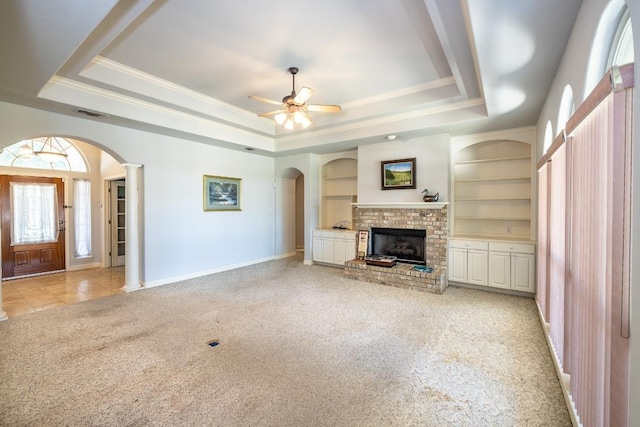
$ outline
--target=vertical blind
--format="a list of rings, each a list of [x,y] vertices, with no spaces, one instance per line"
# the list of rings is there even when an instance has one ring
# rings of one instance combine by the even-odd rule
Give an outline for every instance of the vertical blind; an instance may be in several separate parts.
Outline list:
[[[630,205],[630,170],[633,105],[633,66],[620,68],[621,83],[612,86],[612,73],[607,75],[567,124],[569,136],[565,142],[555,143],[539,163],[539,245],[538,256],[539,268],[537,301],[544,321],[549,324],[548,333],[560,369],[570,377],[569,391],[579,422],[584,426],[628,425],[629,315],[629,241],[631,216]]]

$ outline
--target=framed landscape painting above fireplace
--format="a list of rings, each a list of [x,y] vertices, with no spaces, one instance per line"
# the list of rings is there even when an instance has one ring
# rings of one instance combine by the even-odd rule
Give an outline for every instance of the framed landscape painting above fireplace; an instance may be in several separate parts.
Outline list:
[[[410,158],[408,159],[404,159],[384,161],[381,162],[381,190],[400,189],[416,189],[416,158]]]

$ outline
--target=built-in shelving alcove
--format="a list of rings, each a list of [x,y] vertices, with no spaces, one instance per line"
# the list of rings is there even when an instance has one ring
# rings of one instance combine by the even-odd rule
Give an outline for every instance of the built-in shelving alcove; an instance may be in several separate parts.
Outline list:
[[[532,228],[532,173],[531,144],[510,140],[491,140],[470,145],[454,153],[453,175],[454,195],[454,207],[453,228],[455,237],[489,239],[530,240]]]
[[[328,162],[322,166],[322,178],[321,182],[322,190],[322,203],[321,228],[331,228],[338,225],[352,229],[353,213],[351,204],[357,202],[357,160],[350,158],[341,158]]]

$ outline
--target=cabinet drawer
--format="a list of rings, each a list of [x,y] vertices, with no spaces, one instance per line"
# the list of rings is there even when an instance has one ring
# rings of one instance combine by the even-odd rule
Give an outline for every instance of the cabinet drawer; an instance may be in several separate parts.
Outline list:
[[[533,244],[520,243],[500,242],[489,242],[489,250],[496,251],[518,253],[535,254],[535,245]]]
[[[355,241],[356,238],[355,231],[334,231],[333,234],[334,238],[338,239],[342,239],[351,241]]]
[[[314,230],[313,232],[313,236],[316,237],[324,237],[333,238],[334,236],[334,232],[330,230],[322,230],[318,229],[320,230]]]
[[[466,249],[487,250],[488,248],[488,242],[484,241],[466,240],[449,240],[449,247],[452,248]]]

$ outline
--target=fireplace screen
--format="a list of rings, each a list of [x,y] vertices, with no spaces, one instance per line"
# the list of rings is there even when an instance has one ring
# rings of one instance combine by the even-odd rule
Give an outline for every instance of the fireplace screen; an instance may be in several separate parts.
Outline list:
[[[397,257],[397,261],[416,264],[425,264],[425,246],[426,230],[410,229],[380,228],[371,228],[370,248],[369,255],[378,255],[393,256]]]

